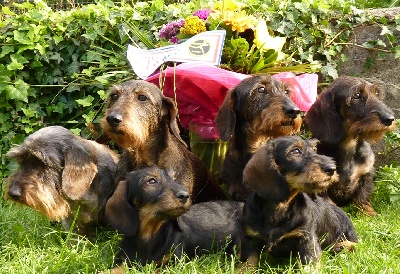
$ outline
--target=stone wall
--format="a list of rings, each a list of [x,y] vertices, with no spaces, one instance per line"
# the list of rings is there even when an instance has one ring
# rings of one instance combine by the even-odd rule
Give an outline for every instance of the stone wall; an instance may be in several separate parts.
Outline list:
[[[393,54],[380,52],[375,50],[366,49],[360,46],[365,42],[380,39],[387,42],[386,36],[381,35],[382,28],[376,24],[371,23],[354,28],[354,33],[349,42],[355,45],[350,45],[346,50],[347,61],[340,63],[338,71],[339,76],[346,75],[361,77],[371,82],[380,86],[385,90],[386,94],[384,101],[387,105],[391,107],[395,114],[396,119],[400,119],[400,59],[396,59]],[[400,148],[392,147],[393,151],[386,155],[380,153],[383,149],[383,142],[379,142],[373,146],[376,153],[376,166],[389,164],[393,161],[400,163]],[[385,17],[391,24],[387,27],[394,31],[396,39],[400,40],[400,33],[395,31],[395,27],[394,19],[396,15],[400,15],[400,8],[393,8],[389,9],[379,9],[365,11],[372,13],[376,18]]]

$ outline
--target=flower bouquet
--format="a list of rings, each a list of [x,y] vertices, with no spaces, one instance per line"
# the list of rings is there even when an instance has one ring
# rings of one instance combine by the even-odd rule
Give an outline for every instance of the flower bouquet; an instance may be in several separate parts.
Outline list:
[[[287,38],[273,36],[261,15],[252,15],[247,13],[245,4],[231,0],[217,1],[212,8],[204,9],[198,9],[188,16],[165,24],[159,31],[156,45],[137,30],[133,29],[134,34],[143,42],[152,53],[160,55],[161,50],[165,55],[159,63],[153,61],[153,67],[158,67],[153,74],[142,76],[145,80],[156,84],[162,89],[165,95],[176,100],[181,125],[189,130],[191,138],[191,148],[208,166],[211,172],[218,172],[223,159],[226,143],[219,141],[219,133],[214,120],[228,90],[250,75],[260,73],[269,73],[283,81],[288,82],[293,90],[292,99],[302,111],[306,111],[316,99],[318,76],[313,73],[321,67],[317,64],[305,64],[291,65],[291,56],[281,51]],[[171,58],[174,50],[184,48],[184,44],[195,37],[223,29],[224,35],[220,52],[216,48],[214,55],[218,54],[218,64],[192,61],[178,62],[164,62],[177,59]],[[198,38],[195,42],[198,50],[203,52],[221,41],[213,42],[208,45]],[[135,62],[142,64],[135,58],[129,62],[134,66]]]

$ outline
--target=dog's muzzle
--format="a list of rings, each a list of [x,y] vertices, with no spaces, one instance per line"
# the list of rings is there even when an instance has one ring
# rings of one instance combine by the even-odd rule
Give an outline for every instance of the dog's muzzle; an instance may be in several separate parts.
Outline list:
[[[14,184],[11,184],[10,189],[9,187],[8,193],[7,193],[10,198],[16,201],[18,201],[20,198],[22,194],[22,189]]]

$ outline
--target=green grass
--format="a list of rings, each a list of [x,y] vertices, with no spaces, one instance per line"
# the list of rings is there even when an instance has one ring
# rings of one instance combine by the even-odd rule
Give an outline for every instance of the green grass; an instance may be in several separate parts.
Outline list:
[[[31,209],[8,201],[2,201],[0,205],[0,273],[19,273],[23,274],[36,273],[96,273],[110,268],[119,249],[118,245],[121,236],[113,231],[101,231],[91,239],[76,237],[64,231],[59,224],[50,223],[45,217]],[[400,273],[400,266],[398,262],[400,255],[400,209],[398,201],[392,202],[389,197],[388,185],[398,184],[400,177],[398,168],[387,168],[378,174],[378,181],[373,200],[374,207],[381,215],[377,217],[369,217],[360,213],[353,207],[344,208],[350,216],[359,235],[359,243],[355,252],[343,252],[335,256],[327,252],[323,253],[321,273]],[[163,268],[162,273],[234,273],[238,262],[236,257],[219,253],[189,260],[182,259]],[[264,254],[261,261],[259,273],[308,273],[305,269],[296,267],[295,260],[274,258]],[[154,273],[156,269],[153,264],[143,267],[135,266],[129,269],[129,273]]]

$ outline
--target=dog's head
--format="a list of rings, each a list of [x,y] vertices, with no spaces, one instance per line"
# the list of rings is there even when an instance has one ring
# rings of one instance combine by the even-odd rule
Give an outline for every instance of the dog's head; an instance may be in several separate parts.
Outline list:
[[[289,135],[299,130],[302,122],[299,108],[294,104],[290,98],[290,90],[288,85],[266,74],[249,77],[243,80],[235,87],[229,91],[217,115],[216,120],[220,133],[221,140],[227,140],[235,132],[235,128],[240,127],[247,127],[250,131],[260,135],[271,137],[275,137],[285,135]]]
[[[129,236],[138,235],[143,239],[150,239],[161,227],[167,221],[175,218],[186,212],[190,206],[190,200],[189,193],[185,187],[175,182],[171,178],[164,170],[157,167],[148,167],[128,173],[126,180],[120,182],[115,192],[106,204],[106,218],[113,227],[123,234]]]
[[[164,122],[168,129],[178,140],[186,145],[179,135],[179,129],[177,121],[177,110],[172,99],[165,97],[157,86],[151,83],[140,80],[131,80],[112,87],[108,99],[109,103],[104,116],[100,121],[103,131],[124,149],[135,149],[149,139],[151,134],[159,129],[160,125]]]
[[[92,146],[88,145],[87,141],[76,136],[66,129],[59,126],[52,126],[43,128],[28,136],[21,145],[11,148],[6,157],[14,159],[19,165],[18,169],[10,176],[7,194],[12,200],[31,207],[47,216],[48,218],[58,220],[64,219],[70,213],[70,208],[67,200],[79,200],[87,191],[97,173],[97,152]]]
[[[244,182],[251,189],[264,198],[274,201],[284,201],[299,192],[314,193],[325,191],[330,185],[338,180],[335,162],[329,157],[317,154],[316,151],[317,140],[313,139],[309,140],[304,140],[297,136],[287,136],[283,137],[279,137],[270,141],[264,146],[260,148],[247,164],[243,174]]]
[[[384,95],[382,90],[378,87],[362,79],[355,77],[344,76],[336,79],[332,82],[328,89],[321,93],[319,97],[305,116],[304,121],[315,137],[323,143],[332,144],[336,144],[344,139],[379,140],[385,133],[395,128],[395,120],[393,112],[382,101]]]

